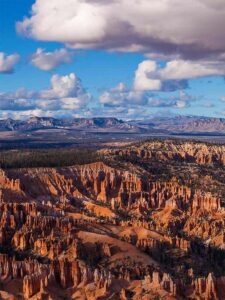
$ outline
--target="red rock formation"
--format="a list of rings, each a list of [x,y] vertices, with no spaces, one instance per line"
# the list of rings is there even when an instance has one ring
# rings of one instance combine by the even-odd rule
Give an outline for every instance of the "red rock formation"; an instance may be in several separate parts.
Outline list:
[[[153,298],[159,295],[167,299],[178,299],[183,296],[189,299],[224,299],[225,278],[216,276],[221,270],[223,262],[225,219],[222,197],[201,190],[201,186],[197,189],[181,183],[174,177],[168,181],[156,180],[150,176],[143,176],[141,168],[123,170],[110,167],[102,163],[93,164],[56,169],[50,168],[11,170],[0,173],[0,184],[2,192],[0,199],[0,282],[3,290],[8,290],[8,283],[18,285],[18,293],[22,291],[25,299],[36,297],[52,297],[52,290],[68,295],[68,299],[82,299],[84,294],[87,299],[110,298],[126,300],[135,295],[140,299],[147,299],[146,295]],[[175,159],[189,161],[195,164],[225,164],[225,158],[220,147],[210,148],[198,145],[194,150],[191,144],[174,145],[170,144],[163,147],[161,141],[153,146],[137,149],[121,149],[117,155],[133,155],[144,160],[155,160],[166,161]],[[110,216],[98,214],[92,209],[93,205],[111,212]],[[206,264],[204,272],[208,277],[200,276],[204,262]],[[221,256],[221,268],[219,260]]]
[[[189,142],[159,141],[153,141],[151,142],[146,142],[141,145],[138,145],[138,147],[127,147],[123,149],[109,150],[103,150],[102,153],[110,155],[113,155],[139,157],[144,160],[155,160],[166,161],[171,160],[192,162],[202,165],[209,164],[216,164],[214,163],[225,165],[225,145],[207,145],[203,143]]]

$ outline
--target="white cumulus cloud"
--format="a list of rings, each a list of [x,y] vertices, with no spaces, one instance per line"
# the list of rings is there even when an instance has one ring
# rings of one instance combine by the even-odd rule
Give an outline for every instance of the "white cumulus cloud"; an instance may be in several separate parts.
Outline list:
[[[157,74],[157,65],[155,61],[145,60],[147,61],[144,61],[138,65],[138,68],[135,74],[135,78],[134,85],[135,90],[145,91],[146,90],[160,90],[161,88],[161,80],[158,78],[156,78]]]
[[[168,84],[180,89],[180,84],[186,80],[210,76],[221,76],[225,75],[225,65],[217,62],[205,61],[196,61],[174,60],[167,62],[165,66],[163,67],[158,66],[156,62],[151,60],[146,60],[139,64],[135,74],[134,85],[134,89],[139,91],[156,90],[164,90],[168,91]]]
[[[108,91],[105,91],[100,97],[100,103],[104,104],[104,106],[120,106],[139,105],[143,105],[147,104],[148,99],[148,95],[147,94],[140,91],[131,90],[126,87],[124,83],[119,83],[116,87]]]
[[[56,100],[60,99],[62,105],[66,106],[71,108],[72,106],[75,107],[79,108],[84,106],[89,102],[91,98],[90,94],[87,93],[83,87],[79,78],[73,73],[70,74],[65,76],[53,75],[51,79],[51,86],[49,89],[41,91],[38,96],[42,99],[47,99],[47,101],[52,100]]]
[[[43,48],[38,48],[36,52],[31,56],[30,61],[33,65],[40,69],[45,71],[49,71],[63,64],[71,63],[72,61],[72,54],[65,49],[58,49],[53,52],[45,52]]]
[[[44,116],[48,115],[55,116],[68,116],[72,114],[77,113],[85,108],[91,100],[91,95],[84,89],[80,80],[74,73],[63,76],[56,75],[52,75],[50,87],[49,89],[34,92],[32,91],[28,91],[25,89],[20,89],[15,92],[7,93],[0,93],[0,110],[5,112],[4,114],[15,116],[20,116],[36,112],[38,116]]]
[[[215,56],[224,58],[225,48],[225,6],[224,0],[191,0],[187,1],[175,0],[119,0],[105,1],[97,0],[93,1],[87,0],[69,0],[65,1],[59,0],[37,0],[32,7],[31,15],[26,17],[23,21],[17,23],[17,30],[22,34],[40,40],[61,42],[73,48],[79,48],[88,49],[92,48],[107,49],[121,51],[142,51],[146,53],[157,53],[160,55],[173,56],[175,54],[181,57],[192,59]]]
[[[20,56],[16,53],[10,55],[6,55],[4,52],[0,52],[0,73],[11,73],[15,70],[14,69],[15,64],[17,64],[20,58]]]
[[[176,80],[189,79],[210,76],[220,76],[225,75],[225,67],[223,64],[215,62],[202,61],[196,62],[180,60],[175,60],[167,62],[166,67],[160,70],[159,73],[160,78],[164,80]]]

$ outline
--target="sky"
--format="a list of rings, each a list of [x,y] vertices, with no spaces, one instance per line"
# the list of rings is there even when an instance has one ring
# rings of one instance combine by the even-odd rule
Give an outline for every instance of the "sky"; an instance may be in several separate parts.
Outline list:
[[[31,116],[64,118],[87,117],[116,117],[122,119],[146,119],[156,116],[192,115],[216,117],[225,117],[225,0],[110,0],[0,0],[0,118],[26,119]]]

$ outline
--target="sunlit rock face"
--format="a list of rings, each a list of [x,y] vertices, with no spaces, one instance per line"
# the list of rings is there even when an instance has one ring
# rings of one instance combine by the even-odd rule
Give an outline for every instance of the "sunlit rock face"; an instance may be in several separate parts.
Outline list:
[[[219,178],[215,179],[213,172],[223,168],[224,160],[221,146],[200,144],[186,143],[180,144],[152,142],[119,149],[101,150],[104,155],[104,162],[58,168],[39,168],[0,170],[0,297],[4,299],[154,299],[225,299],[225,253],[225,217],[223,193],[223,186]],[[196,177],[199,165],[207,167],[203,172],[210,171],[210,176],[203,175]],[[158,165],[157,174],[153,172],[153,168]],[[176,160],[181,171],[177,172]]]

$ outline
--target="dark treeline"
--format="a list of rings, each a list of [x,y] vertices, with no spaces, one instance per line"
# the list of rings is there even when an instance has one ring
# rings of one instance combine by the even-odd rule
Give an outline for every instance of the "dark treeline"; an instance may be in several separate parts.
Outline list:
[[[95,162],[101,160],[97,152],[92,150],[64,149],[52,149],[50,150],[22,150],[0,151],[0,168],[4,169],[19,168],[24,168],[47,167],[60,167],[69,166],[77,164],[83,164]]]

